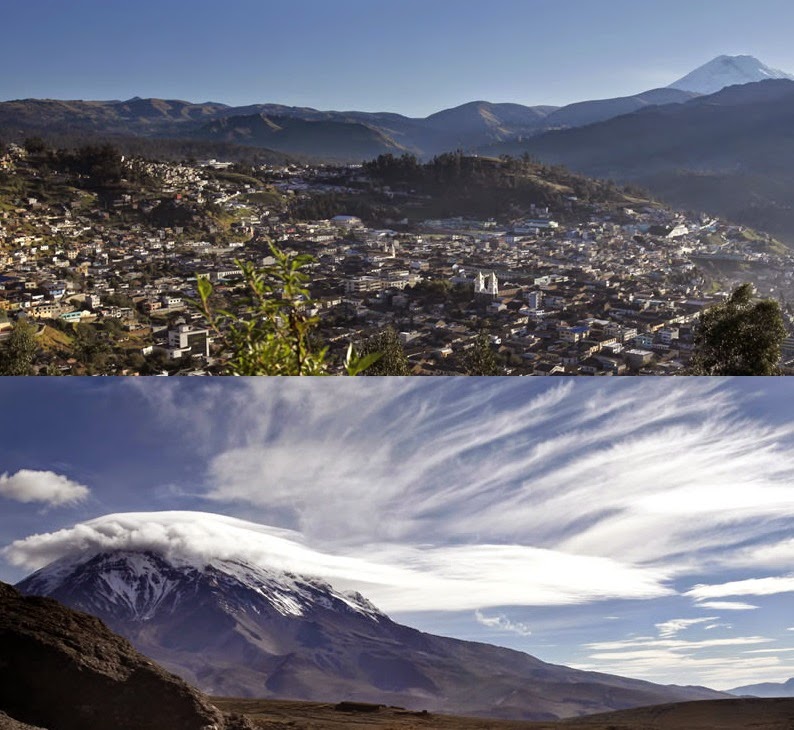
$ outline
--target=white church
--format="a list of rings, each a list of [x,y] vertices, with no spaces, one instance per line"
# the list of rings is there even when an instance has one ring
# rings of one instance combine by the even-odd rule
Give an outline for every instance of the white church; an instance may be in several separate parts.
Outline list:
[[[486,274],[479,270],[474,280],[474,295],[487,295],[495,298],[499,296],[498,281],[495,272],[491,272]]]

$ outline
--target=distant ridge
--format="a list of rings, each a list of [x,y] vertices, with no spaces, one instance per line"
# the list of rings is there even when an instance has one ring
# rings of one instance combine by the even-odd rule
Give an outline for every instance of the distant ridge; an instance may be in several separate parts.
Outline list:
[[[775,683],[771,682],[748,685],[737,687],[727,691],[734,695],[746,695],[765,698],[778,697],[790,697],[794,698],[794,677],[782,683]]]

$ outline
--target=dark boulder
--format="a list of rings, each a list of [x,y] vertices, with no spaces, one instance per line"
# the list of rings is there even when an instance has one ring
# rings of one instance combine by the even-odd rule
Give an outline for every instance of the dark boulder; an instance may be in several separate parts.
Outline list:
[[[51,730],[242,730],[253,728],[245,719],[227,717],[213,706],[205,696],[136,651],[129,642],[110,631],[100,619],[67,608],[53,599],[24,596],[10,586],[0,583],[0,710],[18,722],[41,726]]]

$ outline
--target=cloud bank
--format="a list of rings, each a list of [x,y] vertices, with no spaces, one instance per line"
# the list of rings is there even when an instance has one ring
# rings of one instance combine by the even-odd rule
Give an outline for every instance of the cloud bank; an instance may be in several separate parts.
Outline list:
[[[89,494],[89,488],[51,471],[41,471],[22,469],[13,474],[3,473],[0,477],[0,496],[23,503],[38,502],[54,506],[70,505],[84,500]]]

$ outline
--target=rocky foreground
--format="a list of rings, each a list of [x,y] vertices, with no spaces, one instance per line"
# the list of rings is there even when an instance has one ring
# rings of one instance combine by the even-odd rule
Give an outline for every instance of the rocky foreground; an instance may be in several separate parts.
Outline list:
[[[222,713],[202,694],[138,653],[129,642],[113,633],[97,618],[68,609],[53,599],[23,596],[10,586],[0,582],[0,730],[21,730],[35,726],[53,730],[249,730],[253,727],[247,719]]]

